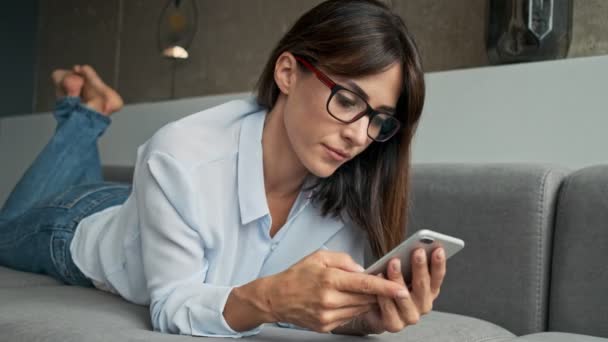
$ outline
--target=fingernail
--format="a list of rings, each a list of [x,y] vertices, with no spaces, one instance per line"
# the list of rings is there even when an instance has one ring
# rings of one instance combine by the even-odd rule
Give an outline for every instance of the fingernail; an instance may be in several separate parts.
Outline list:
[[[400,290],[397,294],[397,298],[404,299],[408,298],[409,296],[409,291],[406,289],[402,290]]]
[[[357,272],[364,272],[365,270],[362,266],[357,264],[355,268]]]
[[[416,257],[416,261],[419,263],[423,263],[424,259],[423,261],[424,256],[424,252],[420,251],[418,251]]]
[[[438,253],[437,252],[437,257],[438,261],[440,261],[444,259],[445,255],[445,253],[443,249],[440,249]]]
[[[393,264],[393,270],[395,273],[399,273],[401,270],[401,265],[400,260],[396,260]]]

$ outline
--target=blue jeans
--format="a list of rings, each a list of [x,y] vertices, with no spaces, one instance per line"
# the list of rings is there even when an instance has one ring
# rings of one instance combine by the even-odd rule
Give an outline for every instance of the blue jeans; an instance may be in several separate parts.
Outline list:
[[[91,281],[85,277],[73,262],[69,247],[79,222],[86,217],[111,206],[122,204],[131,192],[131,185],[103,181],[97,141],[111,122],[108,118],[81,104],[78,97],[65,97],[57,102],[55,110],[53,114],[57,121],[57,126],[53,136],[21,178],[9,196],[0,212],[0,265],[23,271],[49,275],[69,285],[92,286]]]

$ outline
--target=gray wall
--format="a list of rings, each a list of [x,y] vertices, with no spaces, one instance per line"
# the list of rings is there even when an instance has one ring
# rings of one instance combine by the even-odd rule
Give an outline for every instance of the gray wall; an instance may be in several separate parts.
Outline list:
[[[278,39],[301,14],[321,1],[318,0],[197,0],[200,14],[198,32],[191,48],[191,58],[183,63],[174,64],[160,56],[157,50],[157,25],[161,11],[167,0],[56,0],[40,2],[39,35],[35,109],[41,111],[50,110],[54,93],[49,81],[50,72],[55,68],[81,63],[92,64],[109,83],[119,90],[127,103],[134,103],[233,92],[247,91],[251,89],[270,51]],[[484,66],[488,64],[485,48],[485,20],[487,0],[389,0],[397,12],[401,14],[417,39],[427,71],[439,71]],[[608,0],[574,0],[574,18],[573,39],[570,56],[575,57],[608,54],[608,25],[604,24],[608,14]]]
[[[497,67],[489,67],[434,73],[429,78],[428,96],[418,133],[414,143],[414,160],[425,162],[516,162],[556,164],[574,169],[601,163],[608,163],[608,95],[608,56],[565,59],[558,61],[530,63]]]
[[[608,98],[605,93],[608,88],[608,56],[602,56],[494,67],[477,68],[427,74],[428,96],[421,123],[414,142],[413,162],[465,162],[469,163],[508,162],[550,163],[575,169],[606,162],[608,155],[608,136],[605,132],[608,125]],[[136,149],[163,124],[246,93],[201,97],[153,103],[129,105],[113,116],[113,122],[99,143],[103,164],[133,165]],[[54,119],[47,112],[34,115],[0,119],[0,203],[2,203],[20,176],[49,139],[55,127]]]

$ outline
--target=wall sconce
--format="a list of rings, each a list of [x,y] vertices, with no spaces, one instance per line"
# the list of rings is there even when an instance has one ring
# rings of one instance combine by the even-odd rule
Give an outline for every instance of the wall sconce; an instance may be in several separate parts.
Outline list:
[[[489,59],[492,64],[513,63],[563,58],[567,55],[572,34],[572,0],[490,0],[488,8],[487,35],[487,50]]]
[[[162,13],[159,20],[158,43],[161,54],[165,57],[173,59],[187,59],[189,56],[188,49],[193,39],[197,29],[198,21],[198,12],[195,0],[169,0]]]

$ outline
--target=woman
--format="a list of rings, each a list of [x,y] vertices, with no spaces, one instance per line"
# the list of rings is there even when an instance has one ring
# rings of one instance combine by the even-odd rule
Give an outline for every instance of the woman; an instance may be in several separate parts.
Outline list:
[[[277,44],[258,82],[256,100],[235,101],[185,117],[164,127],[138,149],[132,186],[102,182],[96,140],[110,123],[109,114],[121,107],[120,98],[87,66],[55,74],[62,96],[54,115],[59,122],[54,136],[14,189],[3,210],[0,231],[0,263],[26,271],[47,273],[71,285],[92,286],[117,294],[134,303],[150,306],[152,325],[157,331],[204,336],[245,336],[259,333],[262,323],[276,323],[323,332],[364,334],[399,331],[431,310],[446,272],[443,249],[435,250],[429,263],[421,249],[414,252],[413,280],[409,289],[404,283],[398,259],[392,260],[387,275],[365,275],[362,267],[403,241],[411,139],[423,107],[424,83],[418,52],[401,19],[377,0],[327,1],[305,13]]]

